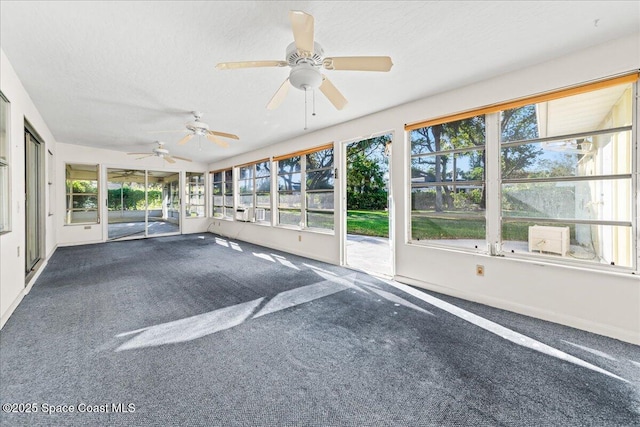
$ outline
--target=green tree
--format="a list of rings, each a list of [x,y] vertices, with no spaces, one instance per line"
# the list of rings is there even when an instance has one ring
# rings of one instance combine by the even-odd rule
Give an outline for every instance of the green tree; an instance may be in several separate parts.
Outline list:
[[[388,170],[387,159],[384,154],[386,146],[390,141],[390,136],[386,135],[350,144],[347,148],[347,202],[349,209],[360,210],[383,210],[387,208],[387,194],[385,175]]]

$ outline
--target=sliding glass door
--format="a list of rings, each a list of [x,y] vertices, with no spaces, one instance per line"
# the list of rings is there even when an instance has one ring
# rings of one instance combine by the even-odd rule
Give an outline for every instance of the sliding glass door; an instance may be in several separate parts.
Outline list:
[[[147,235],[158,235],[175,234],[180,232],[180,208],[179,185],[179,173],[175,172],[157,171],[148,171],[147,180]]]
[[[25,213],[26,236],[25,249],[25,272],[28,279],[35,270],[37,265],[41,258],[42,248],[42,235],[43,229],[42,216],[42,145],[28,130],[25,130]]]
[[[108,240],[118,240],[162,235],[179,234],[180,230],[179,214],[180,210],[180,201],[178,196],[179,182],[179,173],[175,172],[109,168],[107,174]]]

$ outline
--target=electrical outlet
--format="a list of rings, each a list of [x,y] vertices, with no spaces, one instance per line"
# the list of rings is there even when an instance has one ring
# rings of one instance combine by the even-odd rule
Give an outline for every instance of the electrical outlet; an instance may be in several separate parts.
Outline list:
[[[476,265],[476,275],[480,276],[484,276],[484,266],[482,265]]]

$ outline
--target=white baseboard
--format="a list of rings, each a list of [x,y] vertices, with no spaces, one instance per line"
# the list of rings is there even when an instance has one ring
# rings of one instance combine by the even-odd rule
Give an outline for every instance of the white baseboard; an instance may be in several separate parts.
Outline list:
[[[529,306],[476,293],[449,288],[403,276],[394,276],[395,281],[474,302],[551,322],[567,326],[616,339],[638,345],[640,345],[640,331],[636,331],[617,327],[603,323],[564,314],[537,307]]]
[[[22,301],[24,297],[28,294],[39,277],[46,267],[50,258],[54,254],[58,247],[59,246],[55,245],[47,256],[42,263],[34,275],[27,284],[21,291],[9,307],[5,313],[0,316],[0,329],[2,329],[12,314]]]

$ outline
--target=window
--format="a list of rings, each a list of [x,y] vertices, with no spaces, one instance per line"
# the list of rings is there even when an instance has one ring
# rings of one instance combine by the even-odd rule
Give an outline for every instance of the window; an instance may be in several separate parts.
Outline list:
[[[623,84],[575,95],[501,111],[502,236],[504,250],[515,252],[534,252],[540,254],[629,267],[633,267],[632,192],[632,116],[633,84]]]
[[[411,236],[414,241],[426,241],[450,246],[478,248],[478,239],[484,240],[486,233],[485,209],[486,205],[485,170],[485,123],[484,116],[476,116],[461,120],[436,124],[412,130],[411,135]]]
[[[271,224],[271,168],[269,160],[264,160],[252,164],[239,167],[238,188],[239,199],[238,204],[238,208],[249,209],[250,215],[250,220],[255,220],[256,223]]]
[[[98,165],[67,164],[65,167],[66,179],[66,207],[65,224],[69,225],[74,224],[99,223],[98,200]]]
[[[10,208],[11,204],[10,199],[9,176],[9,162],[10,156],[9,151],[10,141],[9,143],[10,135],[9,125],[10,121],[10,104],[1,92],[0,95],[0,234],[10,231]]]
[[[333,170],[334,158],[332,144],[311,151],[278,158],[278,225],[292,225],[304,228],[334,229],[334,181]]]
[[[205,177],[204,173],[186,172],[186,186],[185,190],[186,194],[185,213],[186,218],[205,217]]]
[[[532,97],[440,119],[405,126],[411,133],[411,238],[412,242],[445,244],[461,247],[490,248],[492,254],[543,258],[552,262],[615,266],[637,269],[637,216],[634,212],[638,195],[634,177],[637,172],[634,127],[638,73],[604,81]],[[485,138],[485,122],[495,130]],[[487,190],[484,176],[492,177]]]
[[[234,210],[233,203],[233,196],[234,198],[233,188],[232,169],[210,172],[212,187],[212,201],[213,199],[211,217],[220,218],[232,219]]]

